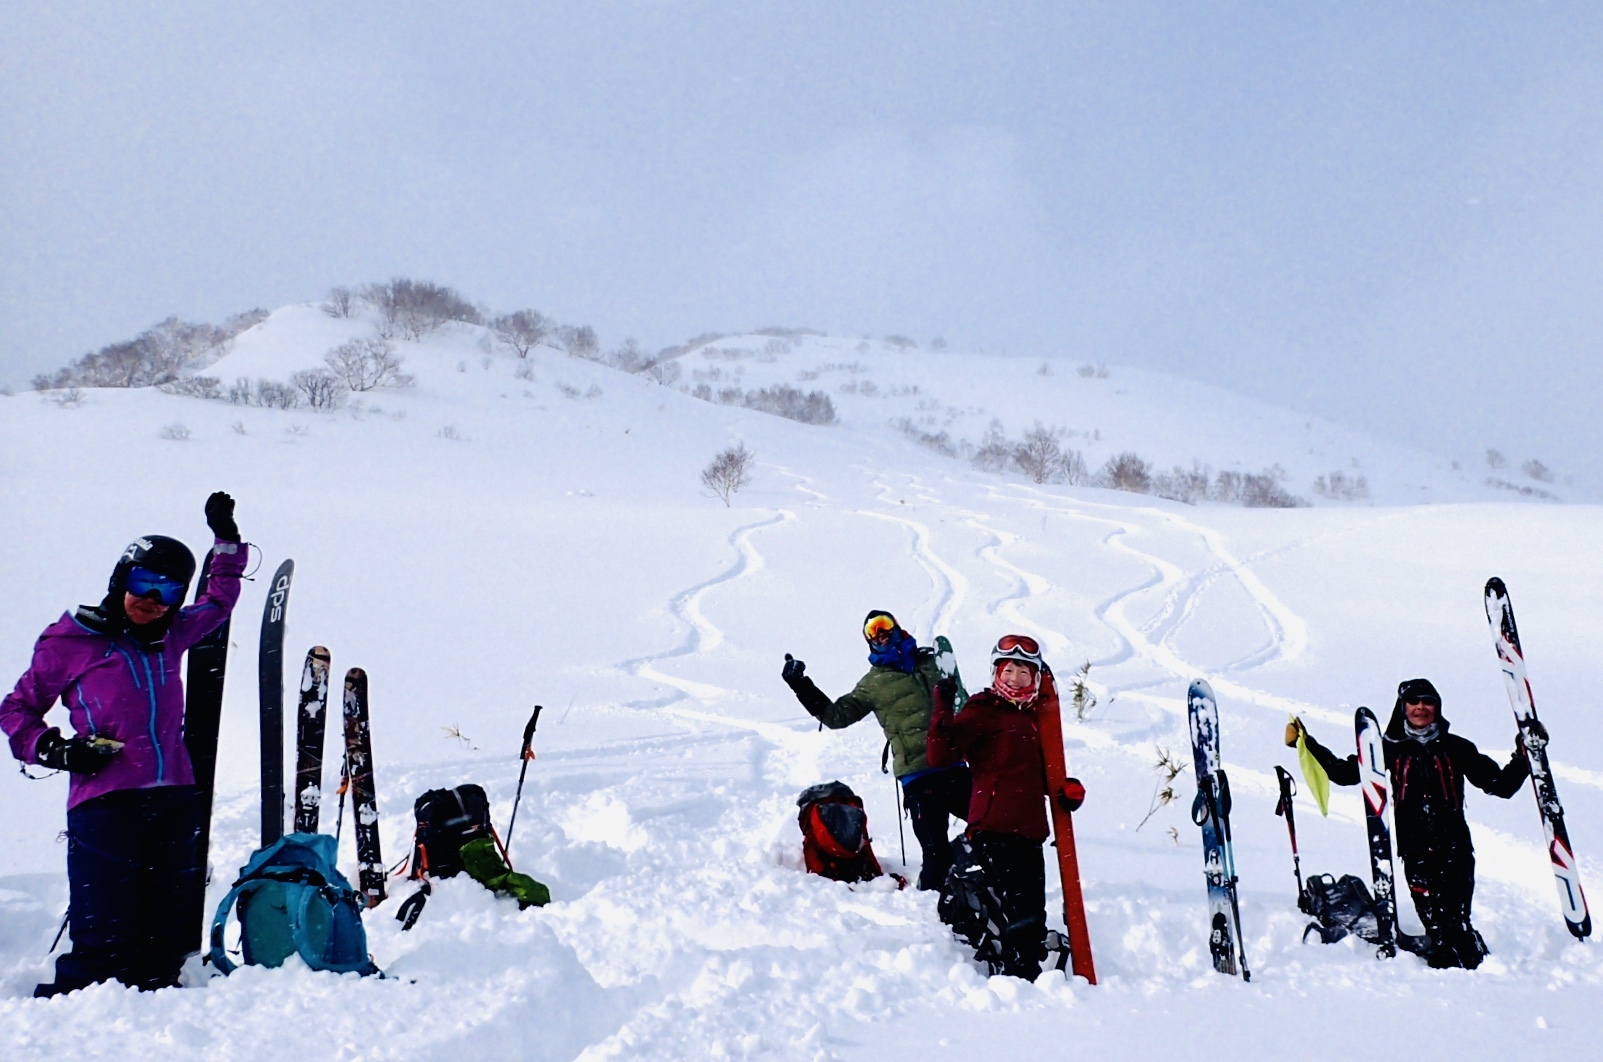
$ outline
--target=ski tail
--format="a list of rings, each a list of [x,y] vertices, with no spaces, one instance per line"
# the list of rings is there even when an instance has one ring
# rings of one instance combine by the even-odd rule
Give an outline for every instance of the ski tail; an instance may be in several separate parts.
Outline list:
[[[296,721],[297,743],[297,764],[294,807],[295,807],[295,832],[314,833],[318,831],[323,795],[322,779],[331,657],[327,647],[314,646],[307,654],[303,667]]]
[[[1390,832],[1386,817],[1390,794],[1389,777],[1384,751],[1383,733],[1375,714],[1368,707],[1359,707],[1355,714],[1355,730],[1361,789],[1365,805],[1379,943],[1377,955],[1388,959],[1396,954],[1396,926],[1395,881]]]
[[[283,647],[287,606],[295,561],[286,559],[275,572],[264,607],[258,657],[258,675],[260,718],[261,789],[261,847],[266,849],[282,837],[284,822],[284,778]]]
[[[1580,880],[1578,864],[1569,840],[1562,807],[1547,754],[1547,733],[1538,721],[1511,599],[1504,581],[1494,575],[1485,585],[1484,602],[1508,696],[1521,734],[1534,794],[1543,826],[1562,913],[1569,931],[1579,940],[1591,934],[1591,918]]]
[[[1058,798],[1066,792],[1067,774],[1059,701],[1054,677],[1048,667],[1043,671],[1040,695],[1037,702],[1037,723],[1048,787],[1047,797],[1063,892],[1064,914],[1072,972],[1094,986],[1097,980],[1085,908],[1073,828],[1073,816]]]

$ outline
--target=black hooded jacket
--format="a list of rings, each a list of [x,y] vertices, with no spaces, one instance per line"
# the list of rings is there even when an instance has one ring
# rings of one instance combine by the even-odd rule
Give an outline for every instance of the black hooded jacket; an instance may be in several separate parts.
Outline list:
[[[1392,784],[1399,856],[1406,858],[1445,848],[1473,849],[1464,810],[1465,780],[1493,796],[1507,799],[1519,790],[1530,771],[1525,755],[1517,749],[1508,763],[1501,766],[1467,739],[1451,733],[1447,720],[1438,713],[1437,731],[1424,743],[1409,736],[1403,707],[1399,700],[1386,729],[1382,747]],[[1360,776],[1356,752],[1341,760],[1308,734],[1307,745],[1335,785],[1357,785]]]

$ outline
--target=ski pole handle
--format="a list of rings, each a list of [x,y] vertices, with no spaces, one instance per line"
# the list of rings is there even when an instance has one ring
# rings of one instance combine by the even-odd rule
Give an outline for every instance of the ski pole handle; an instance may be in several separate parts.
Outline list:
[[[525,760],[533,758],[531,751],[532,738],[536,729],[539,716],[543,710],[543,706],[537,704],[523,732],[522,743],[520,754],[520,758]]]

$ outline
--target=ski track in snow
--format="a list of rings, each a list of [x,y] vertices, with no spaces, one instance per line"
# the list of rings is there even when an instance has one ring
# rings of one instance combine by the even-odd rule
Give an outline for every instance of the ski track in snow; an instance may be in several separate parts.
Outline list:
[[[926,573],[932,583],[932,598],[916,613],[920,618],[918,628],[914,632],[924,644],[932,644],[935,636],[949,630],[954,615],[961,609],[969,588],[968,580],[940,556],[931,546],[931,531],[928,525],[910,518],[873,510],[859,509],[854,511],[861,515],[901,525],[908,530],[912,540],[914,557]],[[940,501],[915,477],[906,477],[919,492],[918,501],[934,505]],[[877,500],[887,504],[895,504],[889,485],[878,477],[872,483],[878,490]]]
[[[670,687],[677,692],[664,698],[650,698],[627,702],[627,707],[641,708],[666,707],[687,698],[717,700],[730,692],[722,687],[670,675],[657,668],[658,664],[709,652],[726,642],[724,632],[706,618],[701,609],[701,600],[710,591],[724,584],[750,575],[764,567],[765,560],[750,542],[754,531],[795,520],[795,514],[788,510],[781,510],[768,518],[740,526],[728,536],[728,542],[736,551],[736,561],[724,571],[675,595],[667,604],[668,611],[689,629],[685,641],[675,648],[656,654],[623,662],[617,666],[629,674]]]

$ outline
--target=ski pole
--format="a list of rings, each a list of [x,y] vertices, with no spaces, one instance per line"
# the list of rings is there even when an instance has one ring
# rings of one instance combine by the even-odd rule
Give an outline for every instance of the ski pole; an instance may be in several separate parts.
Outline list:
[[[1280,766],[1276,765],[1280,796],[1274,813],[1285,818],[1294,861],[1294,870],[1298,891],[1298,905],[1300,910],[1304,908],[1305,898],[1305,890],[1300,871],[1300,857],[1294,824],[1293,801],[1296,791],[1294,782],[1290,773]]]
[[[898,815],[898,829],[903,868],[908,866],[906,858],[905,839],[902,819],[901,790],[899,782],[893,775],[892,779]],[[888,736],[882,751],[881,765],[882,773],[889,775],[890,771],[889,767],[891,748],[891,742]]]
[[[349,760],[347,755],[342,761],[340,783],[337,791],[338,799],[338,804],[336,828],[336,846],[338,845],[341,835],[345,797],[349,784]]]
[[[520,755],[521,764],[519,778],[505,844],[509,862],[510,847],[513,839],[513,830],[524,784],[528,763],[535,758],[531,745],[539,716],[543,709],[541,705],[536,705],[523,733]]]

